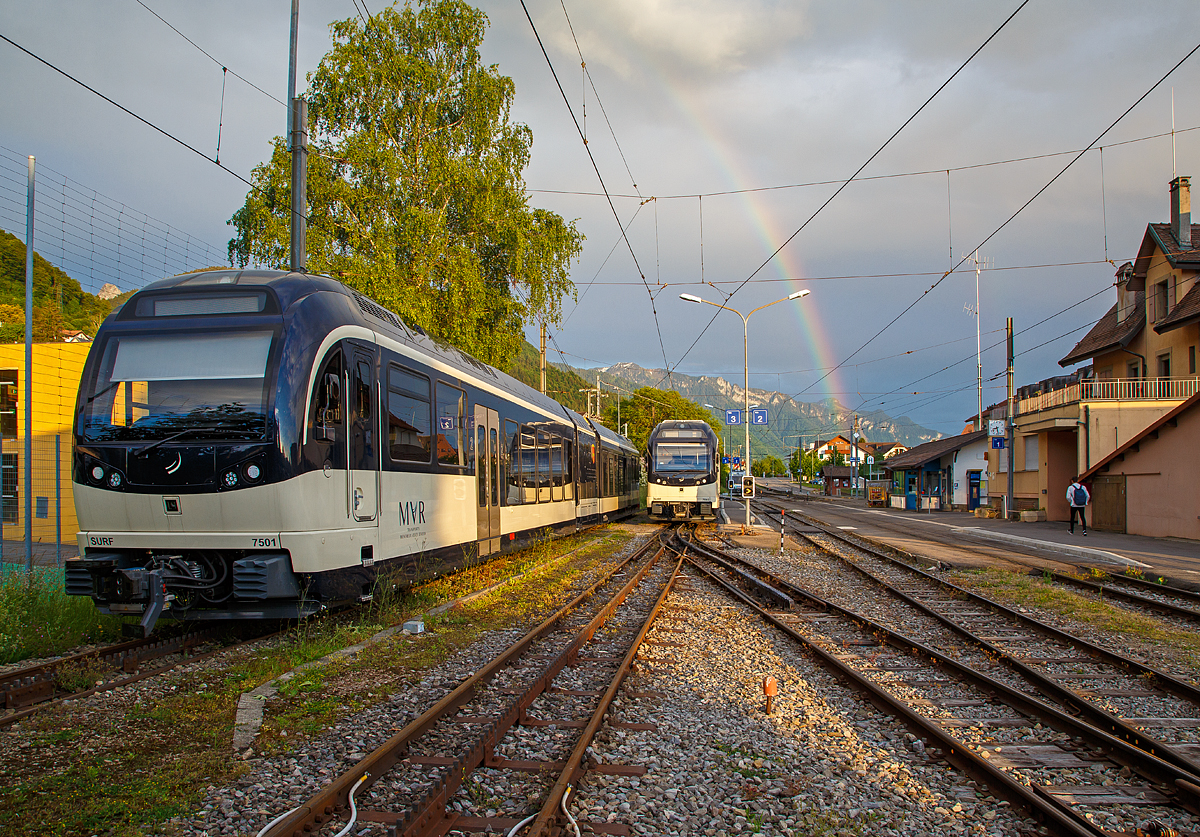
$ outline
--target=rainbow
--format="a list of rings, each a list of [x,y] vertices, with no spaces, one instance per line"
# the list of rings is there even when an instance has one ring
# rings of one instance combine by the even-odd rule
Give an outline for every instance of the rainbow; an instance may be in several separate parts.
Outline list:
[[[699,112],[663,73],[657,73],[670,97],[697,133],[734,188],[739,189],[751,188],[756,185],[740,161],[719,139],[715,130],[706,123]],[[785,304],[792,308],[792,315],[815,368],[833,368],[837,362],[831,341],[827,337],[820,312],[821,300],[817,293]],[[738,195],[766,252],[771,252],[793,232],[793,228],[785,228],[783,221],[775,217],[757,192],[743,192]],[[806,273],[797,254],[800,244],[794,242],[773,257],[771,267],[779,278],[803,277]],[[842,369],[825,376],[818,387],[807,393],[807,397],[821,398],[848,391],[842,382]],[[790,292],[802,288],[802,279],[793,278],[788,284]]]

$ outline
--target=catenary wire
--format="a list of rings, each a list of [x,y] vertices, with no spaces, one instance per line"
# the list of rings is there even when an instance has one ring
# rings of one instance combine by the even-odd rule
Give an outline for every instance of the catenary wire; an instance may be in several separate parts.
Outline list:
[[[235,71],[229,70],[225,64],[216,58],[150,7],[142,0],[135,0],[138,4],[190,44],[214,63],[228,73],[282,106],[286,107],[286,103],[274,96]]]
[[[1030,205],[1052,185],[1085,154],[1099,143],[1102,138],[1107,134],[1200,48],[1200,42],[1193,48],[1126,109],[1085,148],[1076,154],[1063,168],[994,230],[973,248],[969,249],[967,253],[976,252],[1011,223],[1020,213]],[[801,394],[817,384],[834,371],[844,365],[886,331],[938,286],[960,266],[968,260],[969,256],[965,256],[951,270],[946,273],[851,354],[834,369],[796,394]]]
[[[524,0],[520,0],[525,14],[570,115],[603,190],[607,197],[607,190],[598,166],[587,144],[586,138],[572,108],[568,98],[557,75],[556,71],[529,12]],[[668,365],[662,333],[656,310],[654,293],[652,292],[638,261],[636,254],[625,232],[625,228],[610,196],[607,201],[617,223],[637,270],[643,281],[648,295],[664,361],[664,367]]]
[[[766,266],[820,214],[822,210],[826,207],[917,117],[1008,24],[1030,1],[1023,0],[1018,6],[917,109],[880,147],[847,179],[841,182],[837,189],[786,239],[726,297],[726,302],[730,299],[748,283]],[[679,359],[680,364],[699,342],[717,317],[715,313],[694,341]]]

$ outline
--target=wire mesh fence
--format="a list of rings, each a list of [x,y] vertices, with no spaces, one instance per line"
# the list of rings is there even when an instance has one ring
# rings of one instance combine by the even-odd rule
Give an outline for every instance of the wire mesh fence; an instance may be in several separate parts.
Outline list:
[[[0,438],[0,542],[2,546],[3,572],[23,571],[26,567],[61,567],[65,559],[77,555],[76,535],[78,528],[72,491],[71,470],[71,437],[62,435],[35,435],[31,440],[31,452],[28,459],[31,473],[27,479],[25,438],[5,435]]]

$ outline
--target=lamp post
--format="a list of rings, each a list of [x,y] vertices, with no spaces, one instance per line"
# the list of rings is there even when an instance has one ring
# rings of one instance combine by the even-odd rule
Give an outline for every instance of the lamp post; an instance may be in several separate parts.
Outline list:
[[[705,303],[734,313],[743,319],[744,329],[744,408],[743,419],[745,430],[745,474],[752,474],[749,429],[750,418],[749,412],[748,365],[748,319],[756,312],[779,302],[797,299],[808,295],[810,291],[806,289],[791,294],[786,297],[758,307],[745,314],[733,308],[703,299],[697,296],[689,294],[679,294],[682,300],[697,303]],[[744,527],[748,528],[751,524],[750,499],[745,497],[745,520]]]

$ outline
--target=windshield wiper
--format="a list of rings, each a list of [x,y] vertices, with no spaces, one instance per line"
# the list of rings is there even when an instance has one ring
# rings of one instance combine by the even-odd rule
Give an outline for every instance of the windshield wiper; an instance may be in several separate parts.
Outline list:
[[[212,430],[220,428],[223,423],[218,423],[214,425],[199,426],[186,428],[138,450],[134,455],[145,458],[151,452],[164,444],[194,432],[204,430]]]

